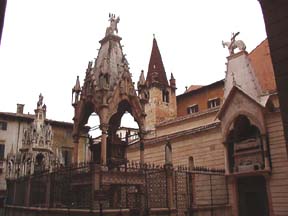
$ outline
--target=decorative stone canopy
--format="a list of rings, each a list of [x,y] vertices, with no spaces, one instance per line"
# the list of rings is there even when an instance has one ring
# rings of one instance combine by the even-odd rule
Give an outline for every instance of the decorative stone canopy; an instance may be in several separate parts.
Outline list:
[[[72,104],[75,108],[73,136],[76,144],[79,137],[79,133],[81,129],[87,122],[90,115],[94,112],[99,116],[100,122],[100,129],[102,130],[102,134],[108,134],[108,142],[116,134],[115,126],[120,126],[121,119],[124,113],[128,112],[132,115],[139,126],[140,132],[143,132],[144,128],[144,121],[145,115],[143,105],[142,105],[134,87],[134,83],[132,80],[132,76],[129,71],[129,65],[125,55],[123,53],[121,42],[121,37],[115,34],[118,32],[117,24],[120,20],[119,16],[116,20],[114,13],[113,15],[109,14],[110,27],[107,27],[105,37],[100,42],[101,46],[99,50],[98,55],[94,62],[94,63],[90,61],[86,70],[86,74],[83,85],[80,91],[78,91],[78,79],[76,80],[76,84],[72,91]],[[101,139],[102,151],[106,151],[106,138]],[[101,163],[106,164],[106,152],[102,152],[102,156]]]

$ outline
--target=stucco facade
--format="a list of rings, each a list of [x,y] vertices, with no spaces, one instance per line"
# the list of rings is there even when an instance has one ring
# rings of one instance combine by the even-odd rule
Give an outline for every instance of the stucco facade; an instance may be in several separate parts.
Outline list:
[[[10,113],[0,113],[0,121],[3,122],[7,123],[7,126],[5,130],[1,129],[0,132],[0,144],[5,146],[3,147],[4,153],[3,151],[4,156],[1,161],[0,163],[1,167],[0,182],[0,187],[1,195],[3,196],[5,192],[6,186],[5,175],[6,169],[6,165],[5,167],[6,162],[7,154],[12,151],[15,151],[17,147],[18,149],[22,147],[22,142],[23,132],[26,127],[33,121],[33,118],[19,114],[17,115]]]

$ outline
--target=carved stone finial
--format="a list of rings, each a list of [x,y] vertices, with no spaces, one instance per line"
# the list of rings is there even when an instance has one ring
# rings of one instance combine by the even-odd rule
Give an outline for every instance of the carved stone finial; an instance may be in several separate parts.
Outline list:
[[[139,79],[138,85],[142,85],[140,86],[145,85],[145,81],[144,72],[142,69],[141,72]]]
[[[79,82],[79,77],[77,74],[76,83],[73,89],[73,90],[78,93],[81,91],[80,80]]]
[[[240,51],[244,51],[246,50],[246,46],[244,42],[241,40],[235,40],[236,36],[237,36],[241,33],[239,32],[235,33],[232,33],[231,40],[230,42],[226,42],[222,41],[222,45],[224,49],[226,45],[227,46],[229,51],[230,56],[231,55],[234,54],[234,51],[237,47]]]
[[[172,88],[176,89],[176,81],[174,77],[172,72],[171,71],[170,85]]]

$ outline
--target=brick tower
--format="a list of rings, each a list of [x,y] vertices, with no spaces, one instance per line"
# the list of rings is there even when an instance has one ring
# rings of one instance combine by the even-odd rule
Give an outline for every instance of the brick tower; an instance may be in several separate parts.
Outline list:
[[[147,76],[145,81],[144,74],[142,70],[138,84],[139,95],[142,100],[146,100],[145,107],[146,118],[145,119],[145,128],[147,132],[153,133],[157,124],[161,122],[175,118],[177,114],[176,97],[175,93],[176,87],[176,83],[172,73],[171,74],[170,82],[168,83],[166,74],[159,49],[155,38],[154,36],[152,49],[149,63]]]

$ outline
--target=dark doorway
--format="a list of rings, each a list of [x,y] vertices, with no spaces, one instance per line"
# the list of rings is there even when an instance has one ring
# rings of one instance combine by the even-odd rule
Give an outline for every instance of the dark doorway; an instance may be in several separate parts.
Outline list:
[[[239,216],[269,216],[268,206],[268,202],[266,188],[266,181],[264,177],[262,176],[257,176],[253,177],[247,177],[239,178],[237,182],[238,182],[238,188]]]

